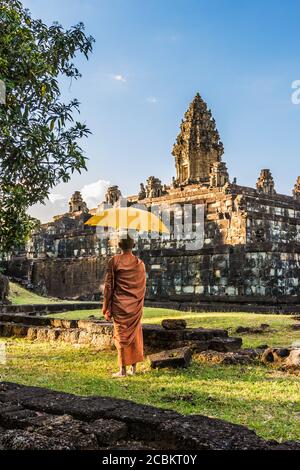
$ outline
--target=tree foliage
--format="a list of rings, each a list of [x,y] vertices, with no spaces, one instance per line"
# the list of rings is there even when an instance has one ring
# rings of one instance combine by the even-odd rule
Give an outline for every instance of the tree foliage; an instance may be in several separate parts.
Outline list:
[[[60,182],[67,182],[74,171],[80,171],[86,168],[86,160],[79,141],[90,133],[86,125],[74,119],[74,113],[79,111],[79,101],[75,99],[68,103],[62,102],[59,81],[62,76],[71,80],[80,78],[81,74],[74,62],[76,55],[83,54],[87,59],[92,50],[94,38],[86,36],[82,22],[66,31],[58,22],[48,27],[40,20],[33,19],[29,11],[25,9],[18,0],[1,0],[0,7],[0,79],[4,81],[6,88],[6,102],[0,106],[0,253],[6,253],[19,244],[27,237],[34,223],[26,213],[27,209],[33,204],[44,201],[53,187]]]

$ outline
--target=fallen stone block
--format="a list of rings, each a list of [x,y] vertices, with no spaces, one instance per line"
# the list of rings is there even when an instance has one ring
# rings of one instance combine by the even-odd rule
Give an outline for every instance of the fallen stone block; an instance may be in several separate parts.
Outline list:
[[[256,361],[257,355],[252,351],[241,350],[236,352],[221,352],[209,350],[208,351],[204,351],[197,356],[199,359],[209,363],[231,365],[235,365],[242,364],[240,365],[251,364]]]
[[[197,340],[199,341],[208,340],[212,339],[216,337],[221,338],[227,338],[228,336],[228,330],[218,329],[194,328],[190,328],[192,329],[187,329],[183,332],[184,334],[184,339],[191,340]]]
[[[187,326],[187,322],[183,319],[163,319],[161,323],[162,327],[167,330],[182,330],[186,328]]]
[[[242,338],[236,337],[231,337],[227,338],[216,338],[212,339],[209,343],[210,343],[209,349],[216,350],[214,351],[228,352],[236,350],[241,348],[242,344]]]
[[[192,357],[192,353],[191,349],[187,348],[180,348],[171,350],[163,351],[159,353],[150,355],[148,357],[150,364],[152,368],[160,368],[171,367],[175,368],[180,367],[187,367],[190,363]]]
[[[262,324],[258,327],[250,327],[238,326],[235,331],[235,332],[239,334],[243,333],[252,334],[261,334],[267,332],[276,331],[269,329],[270,325],[266,324]]]
[[[287,369],[292,368],[300,368],[300,348],[267,348],[264,352],[261,358],[262,362],[268,365],[273,364]]]
[[[300,323],[298,323],[291,325],[291,329],[293,330],[297,330],[296,331],[300,330]]]
[[[291,350],[290,355],[286,358],[285,362],[285,366],[288,368],[299,368],[300,366],[300,348],[299,348]]]

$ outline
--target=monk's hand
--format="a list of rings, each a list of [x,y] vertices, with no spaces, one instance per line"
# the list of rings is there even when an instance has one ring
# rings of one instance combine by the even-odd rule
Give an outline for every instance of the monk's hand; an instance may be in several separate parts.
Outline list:
[[[106,321],[111,321],[111,313],[108,311],[104,312],[103,313],[104,317]]]

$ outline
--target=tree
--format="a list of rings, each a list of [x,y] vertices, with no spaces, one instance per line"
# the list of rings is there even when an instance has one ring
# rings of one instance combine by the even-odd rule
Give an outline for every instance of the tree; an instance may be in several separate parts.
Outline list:
[[[81,74],[73,61],[77,54],[83,54],[87,59],[92,50],[94,38],[86,36],[82,22],[66,31],[58,22],[49,27],[40,20],[33,19],[29,11],[24,8],[19,0],[0,0],[0,79],[6,84],[6,104],[0,104],[0,254],[6,253],[24,242],[34,223],[26,213],[27,209],[33,204],[44,201],[53,187],[60,182],[67,182],[73,172],[86,169],[86,158],[78,141],[90,133],[85,124],[74,120],[74,112],[79,112],[79,101],[75,99],[68,103],[62,102],[59,81],[60,77],[67,77],[71,80],[80,78]]]

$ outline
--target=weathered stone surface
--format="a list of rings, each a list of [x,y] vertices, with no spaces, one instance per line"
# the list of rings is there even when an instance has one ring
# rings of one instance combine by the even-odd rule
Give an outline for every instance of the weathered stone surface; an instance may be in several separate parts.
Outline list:
[[[26,337],[32,341],[36,340],[41,341],[62,341],[73,344],[79,344],[91,346],[100,351],[110,349],[115,349],[113,337],[113,324],[108,322],[97,320],[90,321],[86,320],[70,321],[53,318],[42,318],[18,315],[17,317],[10,315],[2,314],[0,319],[9,321],[0,321],[0,335],[5,336],[17,336]],[[166,329],[159,325],[144,324],[143,328],[144,342],[147,353],[158,352],[164,350],[188,347],[195,352],[210,349],[214,349],[218,351],[233,351],[240,347],[242,340],[239,338],[229,338],[227,330],[202,328]],[[30,326],[32,317],[33,323],[43,326]],[[77,329],[72,327],[77,325]]]
[[[29,432],[25,430],[4,430],[0,429],[0,450],[75,450],[75,448],[70,447],[68,442],[66,443],[60,439],[55,439],[40,435],[39,433]]]
[[[99,419],[90,423],[89,427],[92,431],[97,437],[98,441],[101,445],[112,445],[125,438],[128,434],[128,428],[127,424],[121,421],[110,419]]]
[[[197,358],[205,362],[212,363],[216,363],[229,365],[233,365],[242,364],[242,365],[254,363],[258,358],[258,354],[255,350],[248,351],[250,350],[239,350],[235,352],[219,352],[208,350],[209,351],[204,351],[197,355]]]
[[[236,350],[241,348],[242,344],[242,339],[237,337],[224,338],[220,338],[216,337],[210,341],[210,346],[209,348],[214,350],[217,351],[224,352],[228,352]]]
[[[181,319],[163,319],[161,323],[162,327],[167,330],[182,330],[186,329],[187,325],[187,323],[185,320]]]
[[[0,304],[9,304],[10,302],[8,299],[8,297],[10,289],[9,285],[9,281],[8,277],[0,273]]]
[[[285,366],[288,368],[300,368],[300,348],[299,348],[291,350],[290,355],[286,358],[285,362]]]
[[[194,449],[219,450],[247,449],[251,450],[300,449],[300,443],[294,442],[280,443],[264,440],[245,427],[199,415],[183,416],[173,411],[161,409],[151,406],[137,404],[127,400],[104,397],[81,397],[40,388],[31,387],[10,383],[0,382],[0,450],[30,450],[47,449],[51,450],[100,449],[133,449],[190,450]]]
[[[269,348],[265,350],[262,356],[262,362],[268,365],[271,364],[282,367],[284,369],[291,369],[295,368],[296,369],[300,368],[300,348],[294,348]]]
[[[270,325],[266,324],[262,324],[258,327],[252,327],[238,326],[235,331],[239,334],[247,333],[248,334],[261,334],[272,331],[275,331],[270,329]]]
[[[148,356],[149,361],[152,368],[161,368],[170,367],[174,368],[183,367],[187,367],[190,363],[192,357],[192,353],[191,349],[187,348],[182,348],[178,349],[163,351],[159,353]]]
[[[300,330],[300,323],[295,324],[291,325],[292,330],[296,330],[296,331]]]

